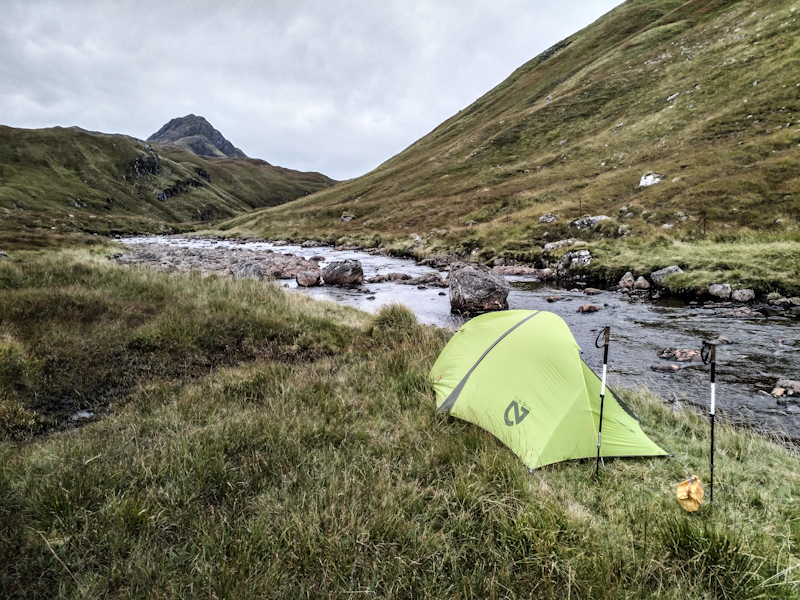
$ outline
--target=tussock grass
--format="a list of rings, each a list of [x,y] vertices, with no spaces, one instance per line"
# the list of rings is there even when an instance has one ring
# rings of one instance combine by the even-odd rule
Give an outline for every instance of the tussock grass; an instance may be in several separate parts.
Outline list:
[[[181,277],[117,267],[99,255],[65,253],[57,256],[33,255],[4,268],[3,303],[16,311],[2,323],[36,360],[49,360],[28,347],[27,319],[46,329],[54,326],[35,311],[23,312],[16,294],[31,288],[50,296],[50,311],[57,312],[61,343],[82,360],[60,368],[84,370],[87,381],[99,372],[77,344],[78,334],[102,341],[95,324],[105,318],[125,351],[151,369],[103,419],[67,433],[0,443],[0,593],[7,598],[59,597],[296,597],[613,598],[796,598],[800,479],[795,451],[762,436],[721,424],[717,431],[717,499],[740,529],[731,526],[721,512],[707,503],[697,515],[685,514],[674,499],[675,486],[685,475],[670,459],[609,460],[595,485],[592,461],[555,464],[531,473],[497,439],[473,425],[436,413],[427,373],[450,333],[417,324],[409,310],[393,305],[371,317],[255,282]],[[675,411],[644,390],[625,392],[625,397],[694,472],[705,478],[708,442],[707,420],[691,411]],[[210,338],[238,331],[240,347],[231,356],[213,351]],[[158,362],[184,363],[188,356],[209,361],[205,367],[179,377]],[[157,361],[130,345],[134,339],[152,344]],[[271,344],[262,345],[261,337],[273,334]]]
[[[291,362],[340,352],[352,342],[352,324],[364,318],[358,312],[332,304],[314,303],[304,298],[290,298],[287,292],[274,285],[251,280],[240,281],[195,275],[165,277],[150,270],[117,268],[107,248],[96,252],[83,250],[58,253],[17,253],[0,263],[0,332],[3,336],[0,391],[23,406],[41,413],[41,427],[52,427],[78,409],[104,410],[110,403],[124,400],[149,381],[186,381],[205,374],[216,367],[267,358]],[[34,367],[40,375],[31,377]]]

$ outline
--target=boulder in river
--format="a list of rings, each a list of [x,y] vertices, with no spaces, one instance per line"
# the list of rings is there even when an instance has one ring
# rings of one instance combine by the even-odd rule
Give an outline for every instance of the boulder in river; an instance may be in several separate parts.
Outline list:
[[[649,368],[653,371],[658,372],[677,372],[680,368],[676,365],[653,365]]]
[[[779,379],[771,393],[774,396],[800,396],[800,381],[787,379]]]
[[[414,278],[399,280],[399,283],[407,285],[430,285],[436,287],[449,287],[448,282],[442,278],[438,272],[433,272]]]
[[[543,281],[548,281],[557,279],[557,275],[552,269],[548,268],[540,269],[539,275],[539,279]]]
[[[351,285],[360,284],[364,279],[362,266],[359,260],[348,259],[341,261],[333,261],[325,267],[322,273],[322,277],[326,285]]]
[[[639,277],[635,282],[633,286],[634,290],[646,290],[650,289],[651,285],[643,276],[639,276]]]
[[[712,296],[722,299],[726,299],[730,298],[731,294],[731,288],[729,284],[712,284],[708,286],[708,293]]]
[[[627,271],[620,280],[618,284],[620,288],[632,288],[635,282],[635,278],[630,271]]]
[[[688,349],[664,348],[659,354],[660,358],[677,361],[678,362],[702,362],[699,350]]]
[[[650,276],[651,279],[655,284],[660,285],[663,283],[664,279],[670,275],[678,273],[682,273],[683,271],[680,267],[676,265],[672,265],[656,271],[652,272]]]
[[[584,289],[583,293],[587,295],[594,295],[601,294],[602,290],[596,288],[588,287]]]
[[[597,312],[600,308],[596,305],[592,304],[585,304],[587,305],[582,305],[578,308],[577,312],[582,313],[590,313]]]
[[[449,284],[451,311],[464,314],[471,314],[499,310],[506,310],[508,306],[507,296],[510,290],[510,286],[504,277],[484,265],[470,265],[451,272],[448,278]]]
[[[766,317],[760,312],[752,309],[746,306],[740,306],[729,310],[715,310],[715,316],[739,319],[762,319]]]
[[[321,281],[320,272],[318,271],[312,271],[301,271],[296,274],[296,281],[298,286],[303,287],[312,287],[320,285]]]

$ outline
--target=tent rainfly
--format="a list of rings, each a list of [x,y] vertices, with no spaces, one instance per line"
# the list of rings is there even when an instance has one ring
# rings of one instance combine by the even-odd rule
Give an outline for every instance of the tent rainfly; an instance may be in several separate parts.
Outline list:
[[[531,469],[570,459],[594,458],[597,453],[601,379],[580,359],[580,349],[566,323],[557,315],[543,311],[513,310],[483,314],[464,324],[449,341],[432,368],[431,375],[440,412],[446,412],[486,429],[510,448]],[[601,448],[601,457],[661,456],[667,453],[647,437],[626,405],[606,389]]]

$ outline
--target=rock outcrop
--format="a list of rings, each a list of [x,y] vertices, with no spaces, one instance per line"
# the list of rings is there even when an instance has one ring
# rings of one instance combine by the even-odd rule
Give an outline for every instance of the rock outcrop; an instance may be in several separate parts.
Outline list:
[[[152,142],[178,145],[200,156],[224,157],[233,158],[248,158],[245,154],[230,142],[203,117],[190,114],[188,116],[172,119],[157,132],[147,138],[147,142]]]
[[[574,250],[576,251],[567,252],[562,258],[560,265],[560,271],[565,272],[574,267],[587,266],[591,263],[591,254],[589,250]]]
[[[510,286],[503,276],[483,265],[471,265],[451,272],[448,278],[449,284],[451,312],[466,314],[475,314],[489,311],[504,310],[508,308],[507,296],[510,290]]]
[[[575,220],[570,223],[570,226],[574,226],[575,228],[579,230],[591,228],[597,225],[600,221],[610,220],[611,218],[605,215],[599,215],[595,216],[590,216]]]

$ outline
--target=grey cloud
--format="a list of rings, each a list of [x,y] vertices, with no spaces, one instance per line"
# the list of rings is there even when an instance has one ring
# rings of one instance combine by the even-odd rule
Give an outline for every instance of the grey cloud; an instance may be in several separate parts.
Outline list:
[[[345,1],[334,3],[321,0],[235,1],[209,1],[0,0],[4,17],[0,24],[0,123],[18,127],[73,126],[146,138],[172,117],[200,113],[245,153],[291,168],[319,171],[338,179],[361,175],[394,155],[497,84],[540,51],[585,26],[619,3],[615,0],[545,2],[541,0]]]

